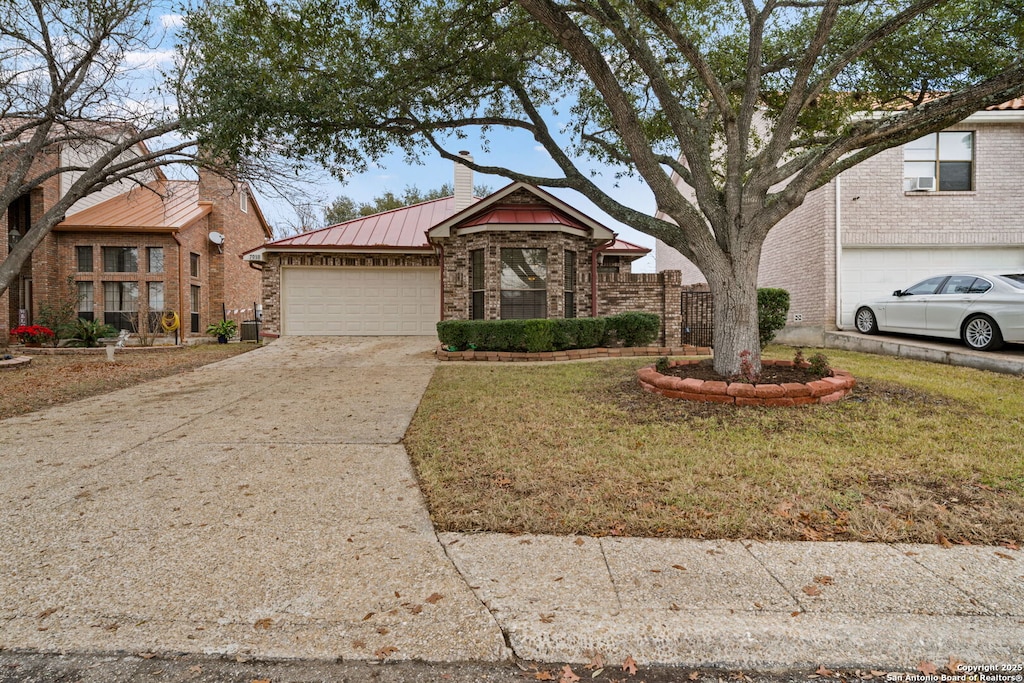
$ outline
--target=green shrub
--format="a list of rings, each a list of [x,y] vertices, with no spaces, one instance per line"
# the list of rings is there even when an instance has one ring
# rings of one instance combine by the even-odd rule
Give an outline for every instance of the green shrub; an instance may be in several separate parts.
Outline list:
[[[442,321],[437,324],[438,337],[443,347],[451,351],[474,350],[508,352],[538,352],[579,348],[590,348],[598,346],[604,337],[605,318],[578,318],[573,319],[495,320]]]
[[[773,340],[777,332],[785,326],[790,304],[790,296],[788,291],[780,288],[759,288],[757,293],[759,338],[761,349]]]
[[[534,319],[523,321],[523,344],[526,351],[533,353],[551,351],[554,349],[553,344],[553,334],[554,322],[549,319]]]
[[[660,317],[655,314],[634,311],[609,316],[605,318],[606,324],[605,345],[610,345],[609,342],[616,340],[626,347],[647,346],[655,342],[660,334]]]
[[[606,318],[573,318],[572,319],[554,320],[555,324],[553,331],[553,345],[555,350],[561,350],[583,348],[593,348],[600,345],[604,337],[606,326]]]
[[[70,326],[70,337],[73,341],[72,345],[77,346],[83,346],[91,348],[98,346],[100,338],[117,336],[117,330],[112,326],[106,324],[98,320],[88,320],[80,318]]]

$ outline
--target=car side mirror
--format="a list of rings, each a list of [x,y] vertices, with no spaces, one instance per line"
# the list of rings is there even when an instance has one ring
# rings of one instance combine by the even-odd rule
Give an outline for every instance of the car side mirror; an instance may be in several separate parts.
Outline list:
[[[903,294],[902,290],[896,289],[892,294],[892,296],[899,297],[903,296]]]

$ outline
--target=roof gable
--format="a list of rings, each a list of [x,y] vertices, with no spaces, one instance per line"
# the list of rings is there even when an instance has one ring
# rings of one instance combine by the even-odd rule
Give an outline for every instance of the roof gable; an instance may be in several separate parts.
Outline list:
[[[514,227],[521,229],[537,229],[540,225],[572,232],[582,232],[593,238],[609,240],[616,236],[613,231],[563,201],[533,185],[521,182],[514,182],[430,228],[426,233],[429,239],[450,237],[454,232],[493,229],[507,229]],[[538,223],[525,222],[537,217]]]

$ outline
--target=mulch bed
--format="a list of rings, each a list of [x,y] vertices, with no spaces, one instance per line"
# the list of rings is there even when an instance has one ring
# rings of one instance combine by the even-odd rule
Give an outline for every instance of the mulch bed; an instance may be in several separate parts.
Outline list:
[[[764,365],[756,383],[760,384],[805,383],[820,379],[822,377],[804,368],[796,367],[769,365]],[[708,359],[696,364],[674,366],[664,371],[659,370],[660,374],[684,378],[690,378],[708,381],[722,381],[729,383],[736,381],[744,381],[721,376],[713,369],[713,360]]]

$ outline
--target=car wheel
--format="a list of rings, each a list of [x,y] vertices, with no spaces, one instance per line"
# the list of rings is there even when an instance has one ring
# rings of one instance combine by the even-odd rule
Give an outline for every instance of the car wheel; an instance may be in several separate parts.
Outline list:
[[[961,338],[966,345],[973,349],[981,351],[989,351],[999,349],[1003,344],[1003,340],[997,324],[988,315],[974,315],[967,319],[963,325]]]
[[[855,319],[855,325],[857,330],[864,334],[876,334],[878,331],[877,320],[872,310],[866,307],[862,307],[856,312]]]

